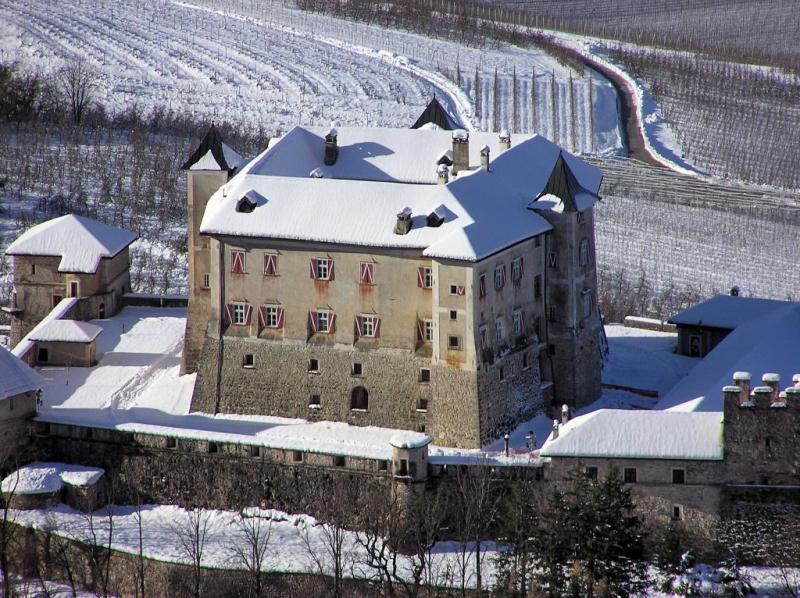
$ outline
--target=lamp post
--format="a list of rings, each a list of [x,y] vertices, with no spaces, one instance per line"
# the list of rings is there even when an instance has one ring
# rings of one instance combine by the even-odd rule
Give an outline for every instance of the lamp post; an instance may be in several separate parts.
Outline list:
[[[504,439],[505,449],[505,456],[508,457],[509,455],[509,434],[505,432],[503,439]]]

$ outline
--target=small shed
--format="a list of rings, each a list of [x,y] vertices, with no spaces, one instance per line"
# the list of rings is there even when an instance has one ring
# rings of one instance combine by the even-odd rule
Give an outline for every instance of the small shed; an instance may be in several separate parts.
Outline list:
[[[756,318],[761,317],[793,304],[793,302],[731,295],[717,295],[690,308],[670,318],[667,322],[676,326],[678,334],[678,352],[683,355],[694,357],[704,357],[737,327]]]
[[[30,334],[29,339],[35,343],[35,365],[43,365],[89,367],[96,365],[96,338],[102,331],[102,327],[86,322],[71,320],[52,320]]]

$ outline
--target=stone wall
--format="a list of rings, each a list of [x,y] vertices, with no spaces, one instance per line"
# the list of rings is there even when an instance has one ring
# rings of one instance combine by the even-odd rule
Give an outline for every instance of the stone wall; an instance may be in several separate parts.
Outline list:
[[[19,458],[23,460],[23,447],[27,442],[30,423],[36,412],[36,392],[28,392],[0,400],[0,460],[4,455],[3,448],[12,447],[21,447],[14,451]]]

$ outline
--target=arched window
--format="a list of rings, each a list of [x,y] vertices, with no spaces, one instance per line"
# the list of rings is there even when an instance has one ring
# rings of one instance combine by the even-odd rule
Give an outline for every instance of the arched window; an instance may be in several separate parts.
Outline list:
[[[362,386],[356,386],[351,393],[351,409],[356,410],[368,410],[368,391]]]
[[[106,316],[105,305],[104,303],[100,303],[99,308],[99,319],[105,319]]]

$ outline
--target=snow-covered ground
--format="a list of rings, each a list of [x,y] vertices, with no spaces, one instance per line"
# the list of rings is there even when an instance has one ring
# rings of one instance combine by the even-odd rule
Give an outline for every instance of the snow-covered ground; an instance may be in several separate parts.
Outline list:
[[[542,51],[505,45],[478,48],[299,11],[283,3],[249,0],[233,3],[210,0],[119,3],[112,0],[85,0],[75,3],[57,3],[41,0],[22,3],[0,0],[0,58],[49,72],[75,58],[85,58],[98,73],[99,83],[95,96],[113,113],[135,106],[146,113],[155,106],[194,113],[198,119],[226,119],[249,130],[284,131],[294,124],[324,125],[334,120],[344,125],[410,126],[434,94],[469,128],[490,129],[495,121],[492,93],[494,70],[498,72],[497,122],[513,131],[541,133],[563,145],[575,145],[577,150],[616,153],[621,147],[615,90],[604,79],[575,72]],[[514,127],[511,96],[515,74],[518,122]],[[530,82],[535,68],[538,92],[533,95]],[[483,82],[476,93],[475,72]],[[594,139],[586,139],[588,130],[594,130]]]

